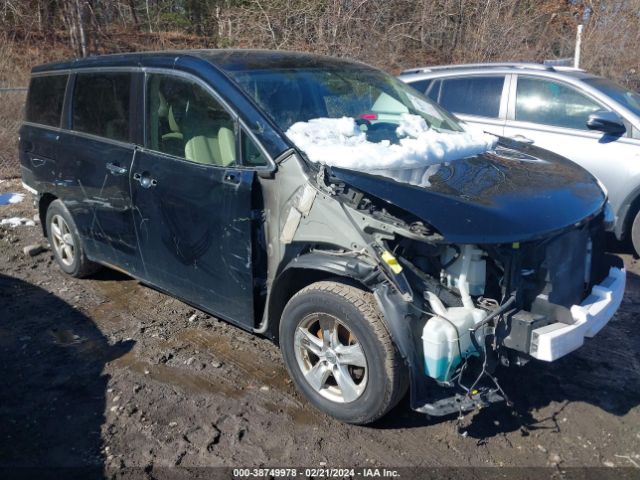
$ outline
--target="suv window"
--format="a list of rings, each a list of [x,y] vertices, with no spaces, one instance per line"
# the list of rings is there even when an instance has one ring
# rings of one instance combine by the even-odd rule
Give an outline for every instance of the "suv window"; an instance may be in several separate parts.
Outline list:
[[[423,80],[419,80],[409,83],[409,85],[420,92],[420,93],[425,94],[427,90],[433,81],[432,79],[427,79]]]
[[[68,78],[68,75],[46,75],[32,78],[30,83],[26,109],[26,120],[30,122],[57,127],[59,126],[63,107],[65,91]]]
[[[268,165],[267,159],[258,147],[246,132],[242,129],[241,136],[241,141],[243,156],[243,164],[252,167],[264,166]]]
[[[197,83],[180,77],[162,74],[150,74],[147,80],[146,107],[147,123],[146,141],[148,147],[154,150],[180,157],[193,162],[210,165],[227,166],[236,165],[236,138],[233,118],[211,94]]]
[[[303,122],[318,118],[339,118],[344,117],[363,118],[372,113],[384,118],[376,124],[375,134],[369,138],[377,142],[382,140],[397,141],[396,129],[402,112],[420,116],[433,128],[460,132],[463,128],[446,112],[428,101],[410,86],[384,73],[363,66],[322,68],[310,67],[301,68],[253,69],[242,71],[226,70],[240,86],[272,119],[282,131],[288,130],[294,123]],[[373,131],[367,130],[367,136]]]
[[[76,77],[73,96],[73,130],[100,136],[113,140],[124,141],[129,141],[131,74],[124,72],[112,72],[110,73],[79,73]]]
[[[471,77],[453,78],[442,79],[442,83],[438,101],[443,107],[451,112],[493,118],[498,118],[505,76],[475,76]]]
[[[440,93],[441,80],[434,80],[428,87],[425,93],[430,98],[435,102],[438,103],[438,101]]]
[[[516,98],[515,116],[516,120],[575,129],[587,130],[586,123],[589,115],[597,111],[605,110],[602,106],[569,86],[553,81],[522,76],[518,78]]]

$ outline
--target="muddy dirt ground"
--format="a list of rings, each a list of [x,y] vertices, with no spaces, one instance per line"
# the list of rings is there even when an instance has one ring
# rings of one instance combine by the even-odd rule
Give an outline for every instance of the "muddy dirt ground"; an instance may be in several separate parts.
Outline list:
[[[0,467],[29,466],[96,466],[112,473],[126,467],[142,467],[151,479],[154,469],[177,466],[452,466],[639,467],[640,456],[640,264],[628,254],[622,254],[629,271],[627,293],[621,310],[600,334],[575,353],[553,364],[533,362],[520,369],[501,371],[502,386],[516,404],[514,411],[501,404],[466,416],[460,423],[455,418],[431,419],[410,411],[407,398],[378,424],[366,427],[344,425],[315,411],[292,387],[276,346],[144,286],[122,274],[105,269],[89,279],[77,280],[65,276],[56,266],[49,250],[34,257],[24,255],[22,247],[42,241],[40,226],[0,226]],[[32,218],[35,213],[28,194],[22,203],[0,207],[0,218],[19,216]],[[0,182],[0,193],[22,191],[18,181]]]

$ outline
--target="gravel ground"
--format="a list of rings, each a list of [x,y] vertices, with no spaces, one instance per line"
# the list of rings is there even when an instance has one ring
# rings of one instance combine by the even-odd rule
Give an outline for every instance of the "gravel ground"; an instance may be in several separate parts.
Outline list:
[[[431,419],[410,411],[407,398],[379,423],[368,427],[344,425],[316,411],[293,389],[276,346],[106,268],[89,279],[78,280],[65,276],[57,267],[49,250],[32,257],[24,254],[23,247],[42,241],[40,225],[14,227],[0,226],[0,359],[4,373],[0,381],[0,468],[23,466],[90,466],[115,476],[133,466],[150,478],[164,467],[239,466],[294,466],[363,467],[372,466],[487,467],[504,466],[527,467],[631,467],[623,472],[636,478],[640,461],[640,333],[637,320],[640,309],[640,264],[628,254],[622,254],[629,272],[626,296],[620,311],[600,334],[575,353],[551,365],[533,361],[523,368],[500,372],[501,383],[516,405],[513,410],[502,404],[457,418]],[[23,202],[0,207],[0,218],[17,217],[33,218],[34,212],[29,196]],[[19,181],[0,182],[0,193],[21,191]]]

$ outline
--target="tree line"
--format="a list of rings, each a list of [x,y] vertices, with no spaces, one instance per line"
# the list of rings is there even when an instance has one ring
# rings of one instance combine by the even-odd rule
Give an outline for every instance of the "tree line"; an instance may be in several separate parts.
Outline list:
[[[535,61],[573,56],[576,26],[584,23],[582,66],[636,88],[640,87],[639,65],[640,45],[640,0],[190,0],[0,0],[0,33],[8,44],[19,46],[25,44],[44,49],[53,42],[62,42],[68,56],[80,56],[117,51],[175,47],[204,47],[208,48],[247,47],[302,50],[359,59],[391,71],[406,67],[439,63],[504,61],[508,60]]]

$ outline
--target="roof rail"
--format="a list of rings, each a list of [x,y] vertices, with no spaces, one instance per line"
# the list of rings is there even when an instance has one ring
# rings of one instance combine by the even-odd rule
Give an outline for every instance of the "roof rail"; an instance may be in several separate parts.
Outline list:
[[[578,67],[568,66],[554,66],[553,69],[560,72],[564,71],[573,72],[571,71],[578,72],[583,72],[587,71],[583,69]]]
[[[501,63],[475,63],[465,64],[441,65],[413,68],[402,71],[401,74],[408,74],[428,72],[439,70],[481,68],[523,68],[541,70],[554,71],[554,67],[538,63],[520,62],[503,62]]]

